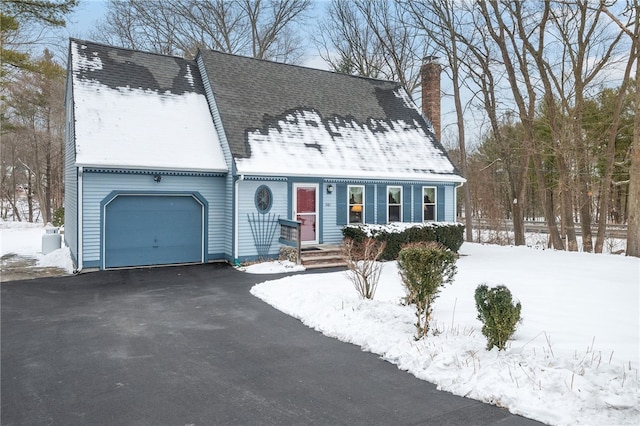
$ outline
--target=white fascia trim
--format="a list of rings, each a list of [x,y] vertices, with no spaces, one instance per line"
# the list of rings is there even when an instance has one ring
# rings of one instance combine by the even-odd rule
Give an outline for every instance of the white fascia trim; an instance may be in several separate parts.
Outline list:
[[[144,170],[155,171],[162,170],[169,171],[190,172],[213,173],[228,173],[228,167],[220,168],[197,169],[191,168],[185,168],[169,166],[141,166],[137,165],[115,164],[83,163],[77,163],[77,167],[96,168],[122,169],[131,170]]]
[[[290,177],[321,177],[324,179],[345,179],[368,180],[388,180],[411,181],[446,182],[457,182],[462,184],[468,180],[458,175],[420,174],[394,174],[358,173],[353,174],[325,173],[321,171],[310,173],[304,173],[276,172],[271,173],[267,172],[257,172],[249,170],[245,171],[238,169],[237,174],[255,177],[261,176],[268,177],[281,177],[285,176]]]

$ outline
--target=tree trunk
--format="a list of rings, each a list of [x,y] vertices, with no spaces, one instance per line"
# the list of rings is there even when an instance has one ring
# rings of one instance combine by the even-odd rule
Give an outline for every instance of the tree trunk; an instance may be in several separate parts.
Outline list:
[[[631,256],[640,257],[640,56],[638,56],[636,61],[635,92],[635,114],[634,121],[633,140],[631,150],[631,165],[629,174],[630,178],[627,211],[628,211],[627,244],[626,255]],[[640,53],[640,40],[636,40],[636,54]]]
[[[34,219],[33,214],[33,192],[32,175],[31,171],[28,171],[28,185],[26,189],[27,200],[28,204],[28,222],[33,223]]]
[[[560,191],[562,215],[567,241],[566,249],[570,251],[577,251],[578,247],[575,228],[575,222],[573,216],[573,207],[571,186],[569,180],[568,172],[565,160],[559,152],[556,157],[557,161],[558,170],[560,177]]]
[[[540,191],[542,202],[543,211],[547,225],[550,241],[550,246],[558,250],[564,250],[564,243],[562,238],[558,229],[553,203],[552,190],[548,188],[546,182],[540,154],[536,152],[533,152],[532,157],[537,179],[539,183]]]
[[[51,206],[52,196],[52,172],[51,163],[52,151],[51,116],[50,108],[48,110],[48,114],[46,124],[46,137],[47,139],[45,147],[45,180],[42,192],[44,200],[40,200],[44,205],[43,219],[45,224],[52,222],[52,210]]]

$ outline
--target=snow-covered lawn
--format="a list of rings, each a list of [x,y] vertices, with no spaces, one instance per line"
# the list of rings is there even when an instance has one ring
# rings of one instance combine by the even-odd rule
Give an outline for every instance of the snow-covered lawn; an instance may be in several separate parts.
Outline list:
[[[416,342],[413,307],[402,306],[400,300],[405,294],[398,275],[396,262],[385,262],[378,290],[373,301],[359,299],[345,272],[297,275],[259,284],[252,288],[252,293],[278,309],[301,320],[305,324],[329,336],[358,345],[422,379],[435,383],[440,389],[507,408],[512,412],[550,424],[590,424],[595,425],[640,424],[640,259],[620,256],[562,252],[521,247],[506,247],[466,243],[462,246],[455,283],[443,288],[434,310],[435,334]],[[485,351],[486,341],[481,333],[473,296],[476,286],[484,282],[492,285],[505,284],[522,304],[522,320],[507,351]]]

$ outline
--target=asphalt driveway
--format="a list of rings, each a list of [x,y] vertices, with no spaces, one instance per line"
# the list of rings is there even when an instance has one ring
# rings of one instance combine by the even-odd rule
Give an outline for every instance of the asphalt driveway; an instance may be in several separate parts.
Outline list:
[[[511,414],[503,409],[435,390],[435,385],[421,381],[355,346],[327,338],[249,294],[251,285],[276,276],[245,274],[225,265],[204,265],[96,272],[73,276],[1,283],[1,425],[268,425],[272,424],[381,425],[423,424],[434,425],[528,425],[537,423]]]

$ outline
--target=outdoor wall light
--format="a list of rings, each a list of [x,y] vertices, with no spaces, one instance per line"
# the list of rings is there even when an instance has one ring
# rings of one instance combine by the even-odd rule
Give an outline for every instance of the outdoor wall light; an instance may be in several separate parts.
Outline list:
[[[154,175],[153,179],[156,183],[160,183],[161,182],[162,176],[158,174]]]
[[[329,184],[327,187],[327,193],[330,194],[333,192],[334,188],[332,184]]]

